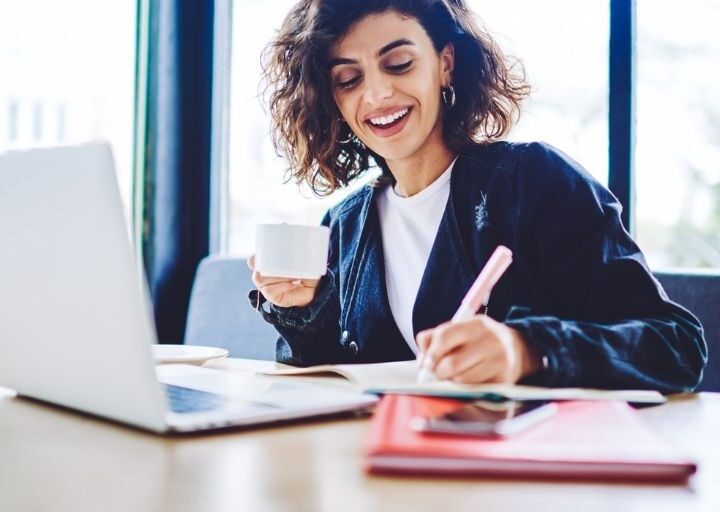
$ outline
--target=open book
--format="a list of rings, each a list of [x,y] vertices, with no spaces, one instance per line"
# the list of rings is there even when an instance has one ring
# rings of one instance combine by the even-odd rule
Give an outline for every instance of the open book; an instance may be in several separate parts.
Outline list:
[[[665,402],[666,398],[656,391],[638,390],[605,390],[578,388],[549,388],[519,385],[497,384],[466,385],[447,381],[440,381],[420,384],[416,382],[418,368],[415,360],[369,364],[321,365],[301,368],[278,364],[276,368],[259,372],[265,375],[279,376],[314,377],[325,379],[330,375],[344,379],[356,390],[376,394],[398,394],[446,397],[450,398],[499,400],[503,399],[520,400],[616,400],[637,403],[657,404]]]

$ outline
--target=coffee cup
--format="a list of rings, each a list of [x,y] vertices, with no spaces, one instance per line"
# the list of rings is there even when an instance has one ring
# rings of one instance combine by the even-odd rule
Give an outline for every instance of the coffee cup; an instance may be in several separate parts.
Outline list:
[[[257,237],[255,259],[255,270],[264,276],[269,276],[302,279],[317,279],[326,274],[330,231],[327,226],[288,224],[261,224],[257,226]]]

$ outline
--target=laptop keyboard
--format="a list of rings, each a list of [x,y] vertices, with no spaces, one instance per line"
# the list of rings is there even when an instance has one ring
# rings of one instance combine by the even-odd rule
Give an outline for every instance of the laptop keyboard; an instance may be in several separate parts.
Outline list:
[[[226,402],[226,397],[213,393],[206,392],[188,388],[165,384],[164,386],[166,394],[169,399],[169,406],[171,411],[177,413],[189,413],[206,411],[218,408]]]

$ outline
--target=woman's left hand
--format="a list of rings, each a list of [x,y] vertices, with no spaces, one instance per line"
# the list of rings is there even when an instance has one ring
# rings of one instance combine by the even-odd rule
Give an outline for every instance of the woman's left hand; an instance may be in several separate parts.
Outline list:
[[[488,383],[515,383],[525,376],[535,372],[540,366],[538,359],[530,350],[523,336],[517,331],[485,315],[478,315],[468,320],[455,323],[448,322],[418,333],[416,340],[423,359],[430,359],[424,362],[439,380],[452,380],[459,383],[473,384]]]

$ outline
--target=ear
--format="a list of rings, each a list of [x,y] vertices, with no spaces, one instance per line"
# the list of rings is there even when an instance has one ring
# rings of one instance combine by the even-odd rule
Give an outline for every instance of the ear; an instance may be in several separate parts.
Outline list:
[[[440,60],[441,83],[446,86],[452,83],[452,79],[455,59],[454,48],[453,44],[448,42],[439,54]]]

